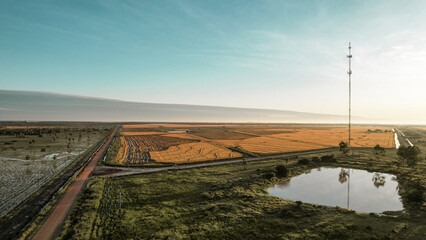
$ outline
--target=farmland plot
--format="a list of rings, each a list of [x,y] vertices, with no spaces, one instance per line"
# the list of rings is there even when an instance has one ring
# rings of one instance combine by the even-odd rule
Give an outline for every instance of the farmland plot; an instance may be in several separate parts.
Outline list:
[[[215,125],[211,124],[212,125],[206,124],[136,124],[132,125],[123,125],[123,129],[132,129],[151,128],[197,128],[213,128],[231,126],[235,126],[233,125],[227,125],[219,124]]]
[[[266,154],[273,153],[292,152],[301,151],[312,150],[316,149],[327,148],[327,146],[311,143],[301,141],[282,139],[267,137],[257,137],[251,138],[245,140],[238,143],[238,146],[247,151],[258,153],[262,153]]]
[[[100,130],[74,129],[69,129],[62,132],[49,133],[36,135],[27,135],[19,134],[19,137],[3,133],[0,137],[0,163],[2,167],[0,169],[0,216],[2,216],[15,207],[29,196],[53,176],[65,168],[90,147],[104,137],[109,130],[104,129]],[[25,132],[30,128],[26,127],[13,127],[14,130],[21,129]],[[40,127],[31,127],[36,131],[40,131]]]
[[[333,147],[337,147],[340,141],[347,141],[348,130],[346,126],[332,125],[292,125],[288,124],[260,125],[213,125],[191,124],[142,124],[138,125],[123,125],[122,135],[126,137],[121,139],[123,147],[119,150],[117,161],[122,164],[133,164],[148,163],[152,160],[167,163],[183,163],[241,157],[240,153],[235,151],[241,150],[254,153],[271,154],[312,150]],[[379,130],[374,126],[369,127],[363,126],[355,126],[352,130],[352,136],[351,147],[373,147],[377,144],[387,148],[394,148],[393,133],[388,129]],[[163,148],[156,148],[154,145],[152,150],[148,149],[149,142],[142,143],[130,138],[157,138],[161,136],[190,142],[180,142],[176,141]],[[184,130],[187,132],[172,132]]]
[[[75,158],[79,156],[81,152],[73,152],[65,157],[63,153],[57,155],[63,155],[56,159],[32,161],[20,160],[0,159],[1,168],[0,169],[0,211],[1,215],[5,214],[10,209],[16,206],[30,195],[54,175],[63,169],[76,159]]]
[[[122,149],[120,149],[119,153],[116,160],[117,161],[122,164],[137,164],[148,163],[152,162],[150,153],[154,151],[162,151],[166,150],[171,146],[192,142],[196,142],[198,140],[192,140],[172,137],[157,135],[141,135],[139,136],[129,136],[121,137]]]
[[[277,153],[293,151],[302,151],[314,149],[333,147],[337,146],[340,141],[347,141],[347,130],[343,128],[315,129],[308,129],[299,129],[288,133],[274,134],[260,137],[245,139],[238,143],[239,146],[248,151],[267,154],[270,153]],[[395,144],[393,140],[393,134],[390,132],[368,132],[367,128],[353,128],[351,146],[354,147],[373,147],[377,144],[387,148],[394,148]]]
[[[124,136],[135,136],[146,135],[150,135],[163,134],[163,132],[153,131],[141,132],[143,131],[127,132],[128,131],[120,133]]]
[[[152,159],[153,159],[159,162],[172,163],[188,163],[204,161],[209,161],[222,159],[235,158],[242,157],[242,154],[230,150],[226,148],[221,148],[208,143],[200,142],[193,143],[183,144],[171,147],[165,151],[159,151],[151,152]]]
[[[194,132],[193,135],[194,135],[209,139],[220,140],[240,140],[248,138],[253,137],[253,136],[247,134],[228,131],[221,130],[223,131],[212,131]]]

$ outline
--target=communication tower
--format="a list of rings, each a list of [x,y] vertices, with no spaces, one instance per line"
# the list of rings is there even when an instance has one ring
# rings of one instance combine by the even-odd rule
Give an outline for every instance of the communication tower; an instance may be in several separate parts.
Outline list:
[[[351,52],[351,44],[349,41],[349,48],[348,46],[349,53],[347,56],[347,57],[349,60],[349,69],[347,73],[348,73],[349,81],[349,127],[348,131],[349,135],[348,140],[348,147],[350,152],[351,142],[351,77],[352,73],[351,68],[351,61],[352,57]]]

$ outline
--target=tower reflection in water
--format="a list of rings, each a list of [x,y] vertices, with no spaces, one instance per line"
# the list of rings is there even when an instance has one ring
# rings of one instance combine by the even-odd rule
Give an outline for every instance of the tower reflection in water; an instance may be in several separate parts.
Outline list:
[[[350,177],[349,170],[345,170],[342,168],[339,174],[339,182],[343,184],[343,183],[348,182],[347,187],[347,204],[346,208],[350,209],[349,208],[350,202]]]
[[[349,210],[350,202],[350,169],[346,170],[342,168],[340,172],[339,171],[339,176],[338,181],[342,184],[346,182],[347,182],[347,206],[346,206]],[[386,182],[386,176],[383,174],[375,172],[372,178],[373,185],[377,188],[384,186]]]

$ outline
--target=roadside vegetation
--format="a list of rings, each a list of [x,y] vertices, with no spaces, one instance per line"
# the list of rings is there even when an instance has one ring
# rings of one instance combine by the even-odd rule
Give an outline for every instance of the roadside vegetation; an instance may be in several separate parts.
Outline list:
[[[264,160],[204,168],[118,178],[94,178],[90,180],[75,209],[67,221],[59,239],[126,239],[130,238],[153,239],[379,239],[422,239],[426,233],[424,222],[426,218],[424,199],[426,184],[424,177],[426,170],[425,161],[419,161],[413,166],[402,164],[396,150],[390,149],[380,153],[380,158],[375,157],[375,149],[356,150],[356,157],[347,157],[337,151],[331,154],[299,156],[300,158]],[[402,189],[400,193],[405,211],[395,212],[386,212],[380,216],[376,214],[360,214],[348,209],[290,201],[266,195],[266,188],[287,181],[291,178],[322,166],[347,167],[394,174]],[[121,208],[117,208],[119,192],[127,197],[122,202]],[[105,221],[105,209],[110,212]],[[111,207],[105,207],[107,202]],[[118,210],[117,214],[111,213]]]
[[[102,163],[106,164],[107,165],[118,165],[118,163],[116,160],[116,158],[119,152],[122,147],[122,145],[119,137],[114,137],[113,142],[112,142],[108,151],[106,155],[105,159]]]

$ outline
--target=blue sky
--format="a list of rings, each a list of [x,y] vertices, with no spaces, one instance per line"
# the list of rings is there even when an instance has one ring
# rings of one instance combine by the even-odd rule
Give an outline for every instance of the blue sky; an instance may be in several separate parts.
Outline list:
[[[0,0],[0,88],[12,90],[29,90],[65,93],[143,102],[174,103],[277,109],[339,114],[346,114],[347,102],[347,45],[350,40],[353,46],[353,115],[405,122],[426,122],[426,81],[424,71],[426,63],[426,1],[243,1],[49,1],[14,1]]]

